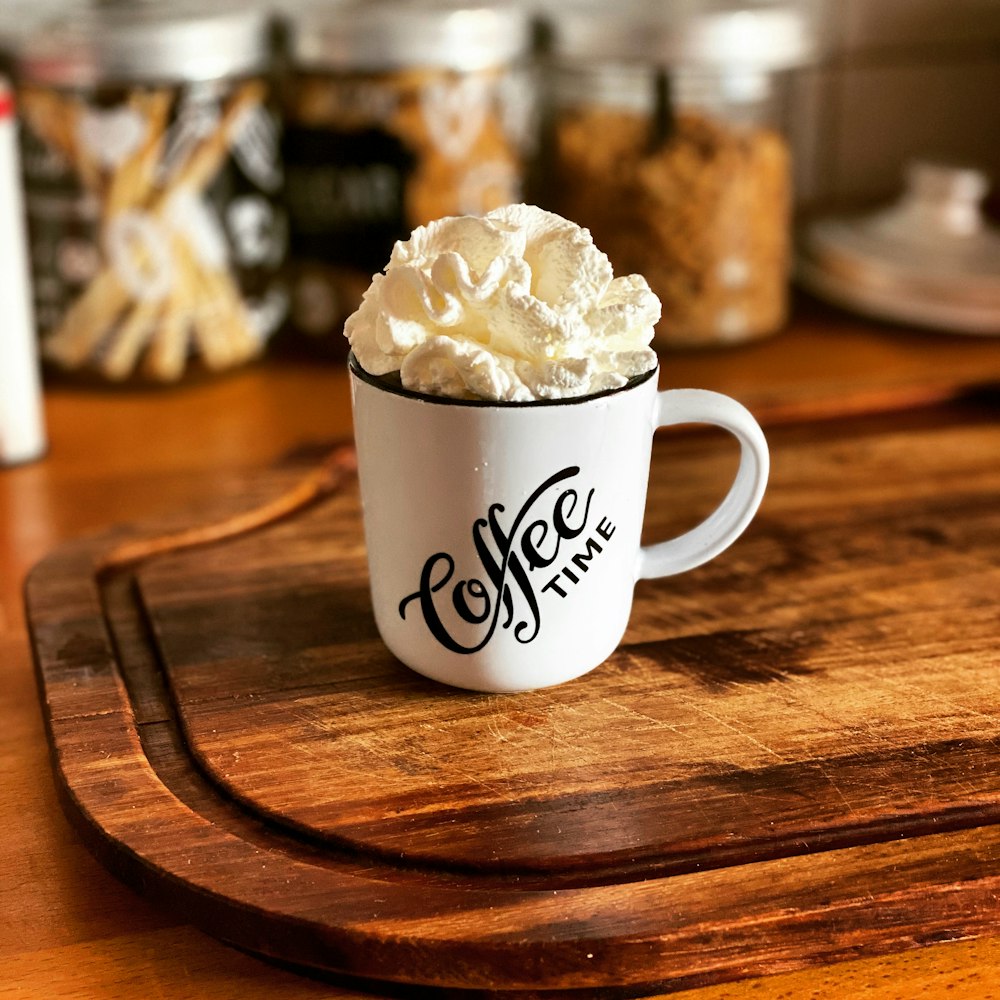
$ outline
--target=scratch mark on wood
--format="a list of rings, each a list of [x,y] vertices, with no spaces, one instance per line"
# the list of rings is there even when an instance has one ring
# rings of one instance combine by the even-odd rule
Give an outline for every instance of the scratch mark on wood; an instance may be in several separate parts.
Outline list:
[[[762,750],[776,759],[784,762],[786,758],[765,743],[741,729],[735,725],[726,721],[709,710],[703,705],[685,695],[679,696],[689,707]]]

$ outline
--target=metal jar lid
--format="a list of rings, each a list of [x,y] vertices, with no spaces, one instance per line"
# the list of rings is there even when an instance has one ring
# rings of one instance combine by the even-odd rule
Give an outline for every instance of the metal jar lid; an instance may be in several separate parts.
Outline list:
[[[502,65],[523,56],[531,46],[531,22],[526,12],[512,3],[484,3],[471,0],[338,0],[323,2],[316,1],[289,10],[289,48],[292,61],[300,68],[343,71],[354,70],[372,71],[424,67],[471,71]]]
[[[269,67],[272,57],[271,16],[263,7],[234,0],[169,0],[160,3],[153,0],[109,0],[71,6],[57,19],[37,28],[21,43],[16,60],[16,71],[24,81],[61,87],[87,87],[104,83],[204,81],[262,72]]]
[[[740,4],[731,0],[676,0],[654,3],[639,0],[611,3],[591,0],[582,4],[551,5],[548,17],[554,54],[567,60],[632,62],[638,60],[663,66],[714,71],[745,70],[781,70],[812,62],[818,51],[818,24],[822,9],[821,0],[748,0]]]
[[[856,219],[821,219],[804,229],[796,268],[799,281],[810,290],[838,305],[877,318],[941,329],[949,332],[988,335],[1000,335],[1000,232],[986,225],[979,206],[989,187],[986,176],[974,169],[919,162],[907,168],[905,193],[897,203],[879,212]]]
[[[0,0],[0,68],[14,62],[17,54],[39,25],[54,18],[66,7],[66,0]]]

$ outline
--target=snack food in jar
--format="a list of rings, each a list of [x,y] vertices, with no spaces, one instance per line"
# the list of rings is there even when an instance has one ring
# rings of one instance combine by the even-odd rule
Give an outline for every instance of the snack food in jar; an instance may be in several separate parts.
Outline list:
[[[14,61],[23,126],[22,146],[37,325],[45,364],[75,376],[112,382],[172,383],[200,372],[228,370],[259,356],[287,313],[287,297],[281,273],[287,242],[287,225],[281,200],[280,126],[272,81],[273,49],[270,17],[261,9],[233,3],[111,3],[71,7],[21,42]]]
[[[381,268],[396,240],[405,239],[414,228],[446,215],[479,214],[520,200],[533,147],[535,97],[530,65],[531,25],[523,10],[506,3],[444,0],[386,0],[380,3],[345,0],[339,3],[311,3],[293,11],[287,25],[288,80],[284,103],[286,192],[291,229],[292,325],[300,338],[331,354],[342,350],[342,322],[357,307],[373,273]]]
[[[550,186],[547,198],[554,210],[589,228],[618,271],[644,273],[664,306],[655,341],[659,347],[737,344],[777,332],[787,320],[792,198],[791,152],[785,126],[786,70],[811,60],[816,46],[817,5],[775,0],[746,3],[711,2],[650,5],[635,1],[611,8],[597,4],[561,8],[551,15],[553,53]]]

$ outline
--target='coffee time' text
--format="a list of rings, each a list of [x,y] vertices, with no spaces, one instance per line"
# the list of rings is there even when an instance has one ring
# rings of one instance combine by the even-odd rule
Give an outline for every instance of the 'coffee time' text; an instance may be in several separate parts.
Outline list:
[[[473,653],[483,648],[499,628],[511,629],[518,643],[534,641],[542,627],[538,593],[566,599],[613,537],[616,526],[605,517],[598,519],[591,532],[587,532],[595,490],[584,493],[570,482],[581,473],[578,466],[569,466],[549,477],[532,493],[514,517],[509,529],[504,529],[498,516],[506,512],[503,504],[490,504],[487,517],[476,520],[471,531],[483,576],[455,580],[455,559],[445,551],[429,556],[422,569],[419,588],[401,601],[398,613],[405,619],[410,602],[418,601],[425,622],[439,643],[455,653]],[[454,623],[478,626],[480,635],[469,644],[457,640],[445,622],[446,617]],[[443,616],[439,606],[452,606]]]

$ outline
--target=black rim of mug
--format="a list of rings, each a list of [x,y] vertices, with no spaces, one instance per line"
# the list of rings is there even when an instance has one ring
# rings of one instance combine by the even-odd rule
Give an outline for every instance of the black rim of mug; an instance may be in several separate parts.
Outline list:
[[[522,408],[571,405],[587,403],[591,401],[626,392],[644,383],[655,376],[659,369],[658,365],[646,372],[631,378],[625,385],[591,394],[566,398],[507,402],[479,399],[465,399],[427,394],[407,389],[400,384],[386,381],[384,377],[372,375],[363,368],[352,351],[348,358],[348,365],[351,372],[361,380],[378,389],[406,398],[438,405],[447,405],[486,408],[498,408],[507,409],[513,407]]]

